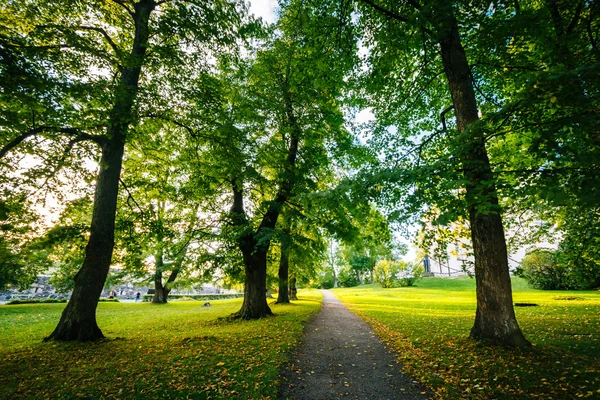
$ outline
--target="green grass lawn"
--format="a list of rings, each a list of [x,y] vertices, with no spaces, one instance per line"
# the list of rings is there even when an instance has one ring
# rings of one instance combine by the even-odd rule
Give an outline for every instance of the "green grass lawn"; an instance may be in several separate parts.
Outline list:
[[[467,337],[473,324],[476,305],[474,279],[464,277],[456,279],[425,278],[417,282],[417,287],[383,289],[377,285],[367,285],[355,288],[334,289],[334,293],[346,304],[371,324],[383,340],[397,352],[399,361],[404,365],[405,371],[432,389],[438,399],[555,399],[600,398],[600,292],[560,291],[542,291],[530,289],[521,278],[513,278],[514,301],[520,303],[536,303],[538,307],[516,307],[517,318],[525,335],[534,344],[531,350],[513,350],[479,345]]]
[[[201,301],[175,302],[164,305],[155,305],[148,303],[98,303],[98,322],[108,340],[92,343],[42,343],[42,338],[53,330],[66,304],[0,305],[0,399],[69,399],[78,398],[101,399],[239,398],[250,399],[274,398],[277,394],[279,369],[301,337],[304,323],[309,317],[320,309],[321,295],[318,291],[300,291],[300,300],[290,305],[270,305],[277,316],[256,321],[227,321],[218,319],[238,310],[242,299],[213,301],[211,307],[201,307]]]

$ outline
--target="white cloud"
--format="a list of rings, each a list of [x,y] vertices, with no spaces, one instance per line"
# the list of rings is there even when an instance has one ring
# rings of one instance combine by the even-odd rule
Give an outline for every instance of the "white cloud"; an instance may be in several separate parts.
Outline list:
[[[258,17],[262,17],[265,21],[269,23],[273,23],[276,19],[275,10],[277,6],[277,0],[250,0],[250,12]]]

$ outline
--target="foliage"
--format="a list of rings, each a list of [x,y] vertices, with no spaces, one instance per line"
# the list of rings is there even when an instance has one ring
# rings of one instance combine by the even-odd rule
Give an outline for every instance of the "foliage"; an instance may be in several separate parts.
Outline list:
[[[568,290],[587,289],[594,286],[595,281],[590,279],[590,276],[594,276],[597,272],[592,264],[589,268],[581,267],[577,268],[572,257],[570,252],[563,250],[562,245],[558,250],[542,249],[534,249],[528,252],[521,262],[519,271],[519,275],[526,279],[533,288],[544,290]]]
[[[419,280],[424,271],[424,268],[422,264],[418,262],[409,262],[399,261],[399,267],[398,282],[400,286],[413,286],[415,282]]]
[[[559,230],[565,233],[558,247],[557,261],[571,271],[578,283],[583,288],[596,288],[600,287],[600,210],[596,208],[582,212],[576,209],[570,209],[562,216],[562,220],[559,224]]]
[[[29,246],[29,237],[36,233],[36,221],[39,217],[36,212],[30,209],[31,205],[25,196],[17,196],[10,198],[5,190],[0,192],[0,290],[11,286],[15,286],[21,289],[28,288],[35,280],[37,276],[44,268],[35,262],[35,252]]]
[[[0,354],[3,360],[0,371],[3,383],[0,389],[0,397],[16,399],[35,398],[105,398],[136,399],[152,397],[159,398],[241,398],[264,399],[276,397],[279,369],[302,337],[303,325],[320,307],[320,293],[300,291],[299,300],[293,305],[272,305],[277,318],[269,318],[256,321],[228,322],[216,318],[227,316],[240,307],[241,299],[212,301],[210,307],[199,307],[199,302],[175,302],[162,305],[147,303],[99,303],[98,308],[98,322],[109,329],[111,338],[94,344],[42,344],[41,339],[54,324],[64,306],[60,304],[43,304],[0,306]]]
[[[391,288],[398,279],[398,274],[400,271],[399,266],[399,262],[395,261],[387,260],[380,260],[375,266],[374,270],[375,282],[380,283],[383,288]]]
[[[375,276],[375,281],[379,283],[384,288],[413,286],[416,281],[420,279],[424,269],[422,265],[417,262],[413,262],[386,260],[381,260],[376,265],[374,270]]]
[[[338,280],[339,286],[344,287],[352,287],[360,285],[360,281],[353,270],[348,266],[341,268],[338,274]]]
[[[217,300],[238,298],[243,297],[243,294],[207,294],[203,295],[187,294],[169,294],[168,297],[169,300],[196,300],[200,301],[209,300]],[[149,302],[153,300],[154,295],[148,294],[142,296],[142,302]]]
[[[377,333],[396,353],[398,361],[408,374],[431,389],[435,398],[452,400],[461,399],[594,398],[600,394],[600,361],[597,356],[600,350],[597,334],[600,330],[600,295],[596,292],[550,292],[531,289],[521,277],[511,279],[515,302],[537,303],[540,307],[516,308],[517,316],[524,331],[534,344],[533,350],[514,350],[497,347],[480,346],[466,336],[475,314],[475,281],[466,277],[453,279],[428,277],[422,279],[418,287],[395,289],[382,289],[372,285],[349,289],[333,289],[334,293],[347,305],[370,323]],[[561,299],[558,294],[579,299],[567,301]]]
[[[328,266],[319,276],[319,278],[316,284],[317,287],[324,289],[330,289],[334,287],[335,283],[335,272],[332,267]]]
[[[65,303],[69,300],[65,298],[58,299],[50,298],[45,299],[15,299],[10,301],[6,303],[7,305],[26,304],[34,304],[45,303],[43,304],[52,303]],[[119,302],[119,299],[113,298],[114,299],[106,298],[101,298],[97,301],[102,302]]]

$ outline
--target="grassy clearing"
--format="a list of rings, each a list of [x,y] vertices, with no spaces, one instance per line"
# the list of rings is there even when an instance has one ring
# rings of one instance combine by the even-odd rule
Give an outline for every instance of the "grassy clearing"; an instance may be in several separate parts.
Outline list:
[[[513,279],[514,302],[519,303],[536,303],[537,307],[516,307],[517,318],[526,336],[534,345],[531,350],[513,350],[481,346],[467,338],[473,323],[476,305],[474,280],[465,277],[456,279],[426,278],[418,282],[418,287],[390,289],[383,289],[374,285],[345,289],[334,289],[335,294],[352,309],[368,321],[387,344],[397,352],[399,361],[408,373],[431,388],[438,399],[514,399],[518,398],[541,399],[600,398],[600,292],[541,291],[530,289],[521,278]]]
[[[109,339],[95,343],[41,343],[42,338],[51,332],[58,320],[64,304],[35,304],[0,306],[0,382],[0,399],[63,399],[82,398],[103,399],[240,398],[257,399],[274,398],[277,392],[279,367],[288,357],[287,352],[296,345],[302,334],[303,325],[309,317],[320,309],[321,295],[318,291],[300,291],[300,300],[290,305],[270,305],[277,317],[254,321],[229,322],[218,319],[238,310],[242,299],[213,301],[211,307],[200,307],[203,301],[175,302],[164,305],[155,305],[147,303],[100,303],[98,309],[98,323]]]

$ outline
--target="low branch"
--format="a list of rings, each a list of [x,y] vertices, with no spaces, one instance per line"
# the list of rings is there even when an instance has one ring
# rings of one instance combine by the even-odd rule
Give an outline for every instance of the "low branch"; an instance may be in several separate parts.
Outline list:
[[[3,146],[0,150],[0,160],[11,150],[30,137],[32,137],[45,132],[59,133],[77,138],[79,142],[88,140],[96,143],[101,146],[106,142],[107,138],[103,135],[93,135],[82,132],[79,129],[70,127],[61,127],[41,126],[32,129],[26,132],[24,132],[10,142]]]

